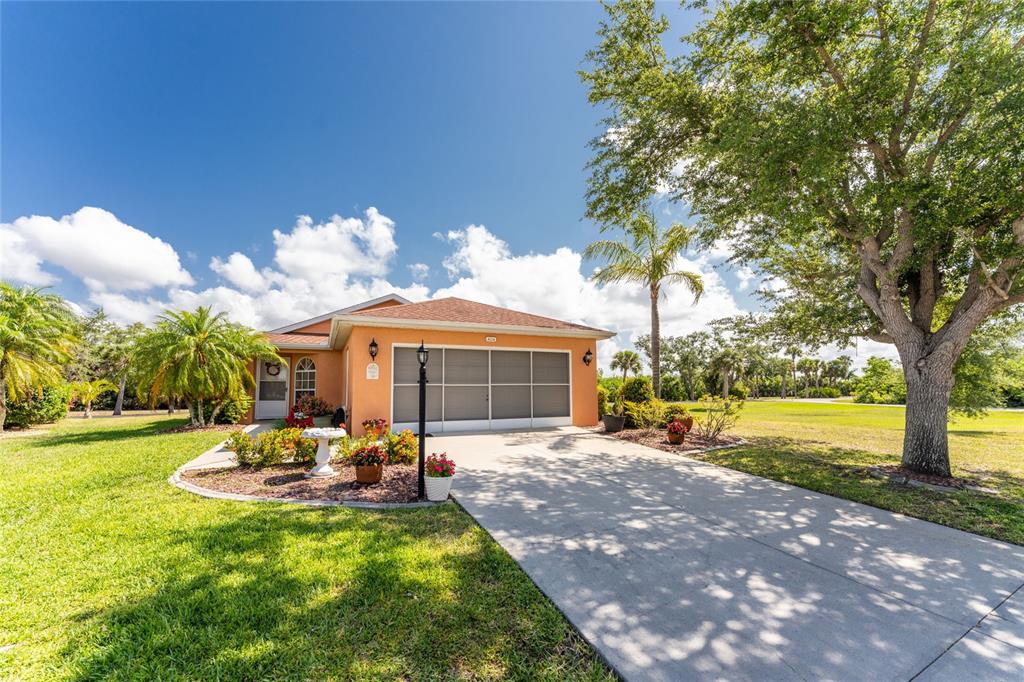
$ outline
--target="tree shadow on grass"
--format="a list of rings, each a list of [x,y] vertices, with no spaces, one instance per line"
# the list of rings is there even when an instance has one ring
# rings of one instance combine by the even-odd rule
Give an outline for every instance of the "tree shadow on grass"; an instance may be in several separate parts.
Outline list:
[[[130,598],[98,615],[65,649],[63,656],[75,661],[75,679],[119,678],[264,679],[501,677],[544,678],[551,670],[577,677],[602,672],[589,650],[502,549],[456,507],[383,513],[281,508],[254,510],[202,530],[176,533],[167,546],[167,561],[173,563],[148,593]]]
[[[25,439],[23,444],[26,449],[42,449],[53,448],[68,445],[88,445],[106,442],[115,442],[151,436],[168,435],[167,430],[184,423],[186,420],[162,420],[141,426],[127,426],[119,428],[106,428],[82,431],[67,430],[63,431],[52,431],[37,438]]]

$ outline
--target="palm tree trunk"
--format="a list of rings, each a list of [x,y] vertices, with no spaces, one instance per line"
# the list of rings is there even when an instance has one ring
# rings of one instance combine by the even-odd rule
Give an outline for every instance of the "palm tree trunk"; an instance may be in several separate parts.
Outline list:
[[[6,393],[6,368],[2,365],[0,365],[0,433],[4,430],[7,412]]]
[[[652,287],[650,292],[651,300],[651,357],[652,379],[654,393],[656,398],[661,398],[660,363],[660,319],[658,307],[659,290],[655,287]]]
[[[168,403],[167,410],[167,414],[175,414],[175,400],[173,397],[169,397],[167,403]]]
[[[119,382],[118,394],[116,400],[113,412],[113,416],[120,416],[122,413],[127,376],[126,372],[121,378]]]

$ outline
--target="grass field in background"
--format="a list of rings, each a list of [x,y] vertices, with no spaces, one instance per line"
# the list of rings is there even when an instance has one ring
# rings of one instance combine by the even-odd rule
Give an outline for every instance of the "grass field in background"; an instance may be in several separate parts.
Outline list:
[[[504,551],[457,506],[383,512],[338,508],[318,509],[271,503],[254,504],[204,499],[172,487],[165,481],[175,468],[224,438],[224,433],[165,434],[160,431],[182,421],[150,416],[113,419],[68,419],[42,435],[0,436],[0,680],[174,679],[610,679],[589,648]]]
[[[977,478],[986,486],[998,490],[998,495],[970,492],[941,493],[895,485],[868,476],[867,466],[899,463],[902,446],[904,407],[861,405],[848,403],[752,400],[746,402],[735,432],[750,442],[746,446],[709,453],[701,459],[728,467],[1019,544],[1024,544],[1024,411],[993,411],[979,419],[958,418],[948,426],[953,475]]]

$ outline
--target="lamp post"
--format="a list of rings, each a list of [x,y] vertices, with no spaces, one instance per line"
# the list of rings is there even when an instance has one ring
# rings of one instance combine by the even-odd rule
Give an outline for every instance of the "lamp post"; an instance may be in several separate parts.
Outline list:
[[[417,351],[417,359],[419,363],[419,444],[418,467],[418,498],[422,500],[425,496],[425,435],[426,413],[426,390],[427,378],[426,369],[429,353],[421,339],[421,344]]]

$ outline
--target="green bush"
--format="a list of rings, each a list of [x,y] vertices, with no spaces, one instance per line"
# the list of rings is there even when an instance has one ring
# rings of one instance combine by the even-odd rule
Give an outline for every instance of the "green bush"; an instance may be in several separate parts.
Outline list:
[[[407,429],[397,433],[389,433],[385,438],[385,444],[388,456],[387,464],[410,464],[418,460],[418,440],[413,431]]]
[[[683,419],[691,415],[686,406],[680,403],[667,403],[664,408],[664,422],[660,425],[663,426],[675,418]]]
[[[882,404],[901,404],[906,402],[906,386],[902,371],[895,366],[892,362],[884,358],[870,357],[861,377],[856,382],[853,394],[856,403]]]
[[[627,418],[627,424],[632,427],[650,431],[657,429],[665,423],[665,411],[666,405],[662,400],[653,399],[646,402],[625,402],[625,410]]]
[[[260,434],[255,438],[243,431],[236,431],[231,434],[225,444],[225,448],[234,452],[239,465],[256,468],[263,468],[283,463],[287,459],[294,462],[314,462],[318,443],[314,439],[300,438],[301,430],[285,428],[268,431]]]
[[[307,415],[315,417],[328,416],[333,414],[334,408],[325,400],[317,396],[303,396],[296,402],[298,410]]]
[[[661,399],[668,401],[678,401],[685,399],[685,391],[682,381],[676,375],[667,375],[662,377],[661,384]]]
[[[838,398],[841,394],[839,389],[834,387],[821,387],[819,388],[806,388],[801,390],[798,395],[802,398]]]
[[[214,423],[219,424],[236,424],[241,422],[251,407],[253,402],[248,396],[242,396],[238,398],[229,400],[225,402],[222,408],[218,413]],[[213,412],[214,406],[210,404],[204,404],[204,420],[209,420]]]
[[[608,390],[599,384],[597,390],[597,399],[598,419],[602,418],[606,414],[608,414]]]
[[[736,381],[730,388],[729,394],[730,396],[739,400],[745,400],[749,395],[749,390],[745,383],[741,381]]]
[[[655,399],[651,381],[648,377],[631,377],[624,383],[622,391],[622,398],[627,403],[631,402],[636,403],[647,403]]]
[[[8,427],[24,428],[37,424],[52,423],[58,421],[67,415],[71,396],[71,390],[70,386],[63,384],[44,387],[39,391],[18,401],[8,401],[7,406],[7,414],[4,425]]]

